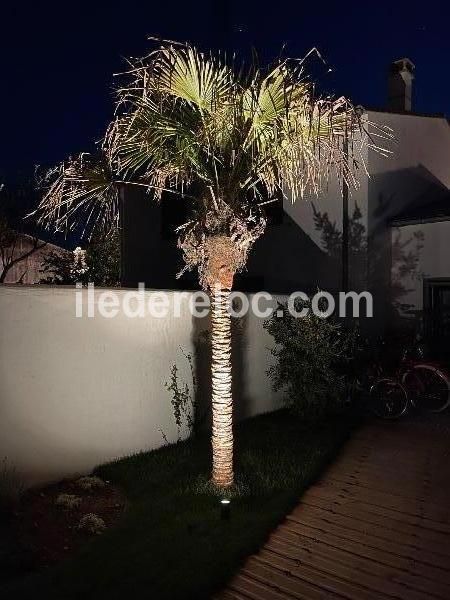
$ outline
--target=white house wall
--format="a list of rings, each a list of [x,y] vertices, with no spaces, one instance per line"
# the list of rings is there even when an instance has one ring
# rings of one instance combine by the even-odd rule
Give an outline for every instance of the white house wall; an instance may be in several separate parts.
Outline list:
[[[363,215],[359,222],[364,228],[364,234],[361,238],[361,246],[367,250],[367,261],[357,260],[353,266],[354,273],[350,272],[350,282],[357,287],[368,289],[373,293],[375,314],[373,321],[374,328],[383,327],[387,322],[389,311],[389,290],[391,274],[392,253],[389,220],[407,207],[419,203],[432,202],[450,188],[450,128],[446,119],[408,114],[368,111],[366,118],[370,122],[391,128],[395,140],[373,138],[381,145],[393,152],[388,158],[373,150],[368,150],[362,157],[369,173],[361,167],[357,173],[359,186],[349,194],[349,215],[351,220],[356,204]],[[322,213],[327,213],[337,232],[342,232],[342,191],[336,177],[331,177],[327,188],[321,192],[318,198],[310,196],[293,204],[287,199],[284,206],[286,212],[307,235],[315,246],[325,256],[327,252],[323,245],[322,232],[316,228],[314,220],[314,209]],[[341,283],[341,258],[329,262],[329,269],[318,268],[319,255],[309,252],[316,257],[311,263],[309,275],[312,282],[323,288],[339,288]],[[363,276],[356,271],[364,271]]]
[[[308,194],[303,198],[298,198],[293,204],[290,192],[287,192],[287,198],[284,204],[284,210],[310,237],[318,247],[322,248],[321,232],[316,229],[314,219],[314,209],[322,213],[327,212],[331,222],[335,223],[338,230],[342,232],[342,185],[338,180],[336,176],[332,173],[327,183],[318,195]],[[356,172],[356,176],[357,188],[350,189],[349,206],[349,212],[352,213],[355,204],[360,207],[361,211],[365,214],[367,194],[367,177],[362,162]],[[366,152],[360,160],[367,160]]]
[[[317,196],[310,193],[303,198],[298,198],[293,204],[290,192],[286,192],[287,197],[284,203],[284,210],[292,219],[309,237],[314,244],[326,257],[328,250],[324,245],[322,237],[322,231],[316,227],[314,216],[315,212],[327,213],[330,222],[338,233],[342,234],[343,208],[342,184],[332,171],[327,183]],[[355,172],[356,186],[349,189],[349,214],[352,218],[356,206],[361,212],[361,223],[367,229],[367,204],[368,182],[364,165],[367,161],[367,148],[360,150],[359,164]],[[314,272],[315,264],[311,265],[311,277],[314,283],[324,288],[337,289],[341,286],[341,261],[338,257],[318,280],[314,282]]]
[[[423,311],[423,280],[430,278],[450,278],[450,254],[448,247],[450,236],[450,221],[421,224],[417,224],[393,228],[391,233],[393,247],[402,247],[406,253],[412,253],[416,261],[416,267],[413,271],[402,269],[402,263],[394,260],[392,266],[392,275],[393,289],[400,290],[401,294],[394,298],[394,303],[399,303],[411,306],[408,311],[400,311],[402,316],[411,317],[418,311]],[[421,240],[419,251],[415,240]]]
[[[390,128],[395,138],[393,142],[379,142],[393,152],[389,159],[370,149],[368,156],[368,166],[370,175],[369,186],[369,233],[375,231],[379,225],[405,208],[418,201],[432,201],[435,193],[450,188],[450,127],[447,119],[409,114],[400,114],[377,112],[369,112],[368,117],[370,121]]]
[[[368,187],[369,288],[374,297],[374,323],[375,327],[396,326],[390,320],[392,314],[390,303],[391,269],[394,261],[389,221],[408,207],[427,204],[442,198],[450,186],[450,128],[446,119],[408,114],[400,114],[377,112],[368,112],[369,121],[389,127],[395,138],[394,142],[383,144],[392,150],[392,155],[387,159],[371,149],[368,153],[368,165],[370,176]]]

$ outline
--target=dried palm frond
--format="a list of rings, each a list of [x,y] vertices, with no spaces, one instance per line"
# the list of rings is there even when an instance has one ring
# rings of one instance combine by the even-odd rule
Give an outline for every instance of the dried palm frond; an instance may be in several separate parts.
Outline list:
[[[85,230],[95,225],[105,230],[110,230],[117,222],[119,210],[119,189],[113,173],[107,160],[101,161],[87,154],[82,154],[77,157],[69,159],[57,167],[49,171],[40,185],[46,190],[36,211],[39,223],[44,225],[53,224],[57,230],[66,231],[81,223]]]
[[[388,129],[371,127],[347,99],[315,98],[314,88],[304,75],[302,62],[281,60],[266,72],[253,68],[246,74],[236,72],[221,59],[203,54],[192,46],[167,42],[141,60],[131,62],[124,84],[119,88],[116,114],[105,135],[99,160],[83,155],[60,166],[50,177],[50,183],[38,209],[43,222],[53,221],[59,228],[82,220],[90,225],[110,226],[118,215],[118,185],[135,184],[142,186],[157,200],[166,189],[193,199],[194,220],[181,230],[180,244],[189,268],[195,265],[201,269],[210,254],[208,237],[230,236],[244,262],[253,243],[264,230],[263,221],[255,207],[282,190],[288,189],[292,202],[303,195],[320,193],[331,175],[347,182],[349,186],[357,186],[357,170],[364,167],[364,147],[369,146],[381,151],[376,139],[392,137]],[[215,219],[220,226],[211,226]],[[239,258],[236,268],[242,268]]]
[[[215,208],[185,224],[179,228],[179,246],[183,253],[183,257],[186,267],[178,274],[178,278],[187,270],[198,268],[200,284],[206,289],[213,287],[213,281],[221,281],[225,287],[230,289],[235,274],[243,270],[246,264],[249,252],[257,239],[263,234],[266,224],[266,219],[258,206],[250,207],[246,213],[237,213],[221,200],[216,200]]]

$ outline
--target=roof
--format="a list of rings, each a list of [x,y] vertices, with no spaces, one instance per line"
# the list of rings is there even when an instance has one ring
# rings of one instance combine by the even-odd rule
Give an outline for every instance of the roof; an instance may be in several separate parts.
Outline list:
[[[30,243],[37,239],[38,244],[45,244],[45,248],[56,251],[61,251],[64,253],[70,253],[71,251],[63,247],[52,242],[48,241],[48,239],[43,239],[43,237],[49,238],[49,236],[33,235],[22,231],[12,230],[16,232],[17,237],[25,238],[30,241]]]
[[[406,207],[403,211],[391,218],[390,223],[393,226],[402,226],[415,224],[437,222],[450,220],[450,190],[446,190],[442,193],[442,197],[434,201],[427,204],[414,204],[416,205]]]

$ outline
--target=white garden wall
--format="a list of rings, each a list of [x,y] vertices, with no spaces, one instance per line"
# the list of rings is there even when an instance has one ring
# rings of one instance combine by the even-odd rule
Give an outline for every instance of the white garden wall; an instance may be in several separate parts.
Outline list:
[[[198,334],[208,326],[192,317],[187,306],[191,292],[167,292],[171,304],[180,301],[180,317],[160,318],[150,317],[129,319],[120,311],[116,318],[87,317],[87,292],[83,291],[84,317],[75,318],[75,290],[70,288],[39,286],[0,286],[0,459],[6,457],[9,464],[14,465],[27,485],[38,483],[89,471],[98,464],[127,454],[163,445],[161,429],[170,441],[175,441],[177,434],[173,420],[170,396],[164,386],[169,377],[171,364],[177,362],[182,380],[191,383],[188,365],[179,348],[194,355]],[[269,347],[272,339],[262,328],[262,320],[250,314],[244,321],[241,331],[239,394],[235,402],[240,405],[239,416],[249,416],[275,409],[280,405],[280,397],[273,393],[266,373],[270,360]],[[129,290],[114,290],[121,298]],[[145,291],[146,299],[158,292]],[[96,299],[102,290],[95,290]]]

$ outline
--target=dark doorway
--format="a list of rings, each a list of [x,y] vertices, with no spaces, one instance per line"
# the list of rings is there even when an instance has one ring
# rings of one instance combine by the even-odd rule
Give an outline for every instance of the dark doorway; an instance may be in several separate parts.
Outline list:
[[[426,335],[434,354],[440,357],[450,359],[450,278],[440,278],[438,279],[428,279],[424,281],[424,308]]]

